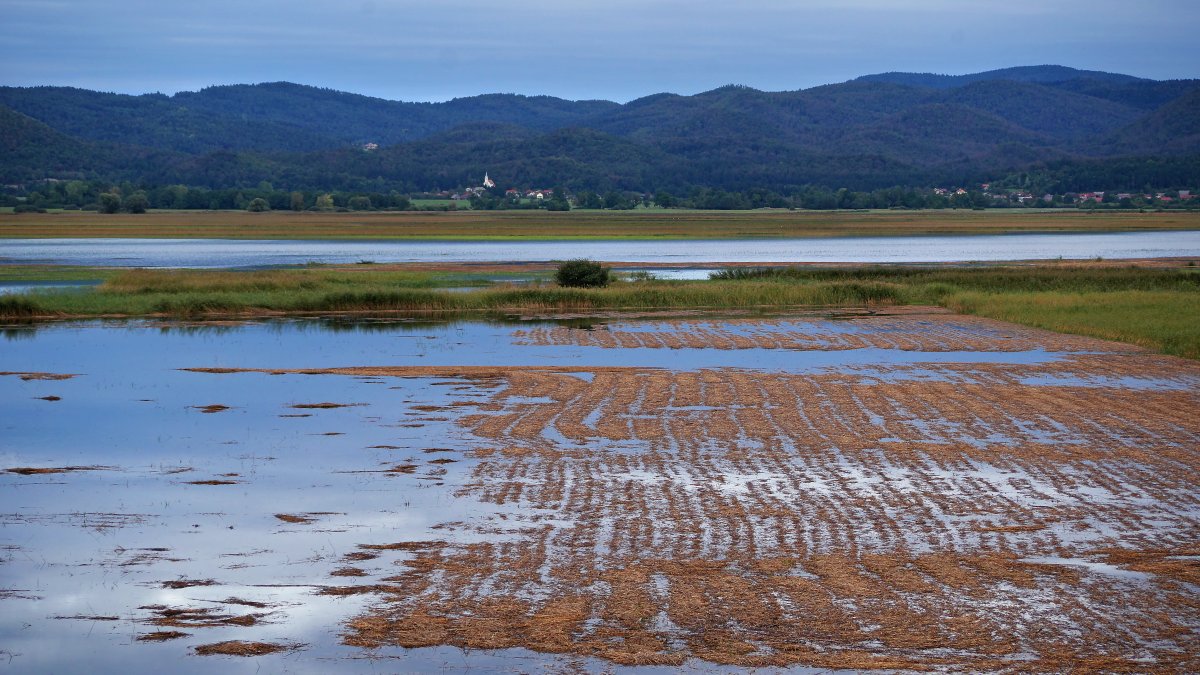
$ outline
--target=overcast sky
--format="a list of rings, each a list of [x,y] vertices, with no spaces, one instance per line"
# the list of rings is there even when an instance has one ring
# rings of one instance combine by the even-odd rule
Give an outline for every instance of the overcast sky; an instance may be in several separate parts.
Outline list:
[[[794,90],[891,70],[960,74],[1011,66],[1049,63],[1163,79],[1200,77],[1200,0],[742,0],[711,3],[679,0],[443,0],[435,2],[385,0],[0,0],[0,85],[68,85],[123,93],[172,92],[220,84],[288,81],[401,100],[426,101],[497,92],[627,100],[662,91],[689,94],[733,83],[769,90]]]

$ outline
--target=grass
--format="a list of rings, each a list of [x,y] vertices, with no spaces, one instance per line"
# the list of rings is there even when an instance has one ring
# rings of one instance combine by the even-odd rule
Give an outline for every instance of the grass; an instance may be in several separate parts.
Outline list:
[[[414,207],[419,209],[428,208],[440,208],[453,206],[458,210],[470,210],[470,205],[469,201],[457,201],[449,199],[412,199],[411,202]]]
[[[1135,267],[1098,262],[1030,266],[1004,265],[971,268],[903,267],[732,269],[708,281],[619,281],[600,289],[563,288],[543,282],[493,285],[463,292],[448,292],[444,287],[484,284],[482,275],[351,266],[258,271],[185,270],[127,270],[113,273],[96,289],[0,297],[0,319],[31,320],[60,317],[161,316],[192,318],[273,314],[384,313],[575,312],[656,309],[707,310],[740,309],[782,310],[804,306],[940,305],[957,311],[1058,331],[1132,343],[1169,354],[1200,359],[1200,267]]]
[[[507,240],[511,239],[693,239],[990,234],[1045,232],[1090,232],[1200,229],[1200,212],[1171,211],[1142,213],[1017,210],[961,211],[873,211],[869,212],[760,210],[752,212],[647,210],[628,211],[593,211],[547,212],[542,211],[372,212],[339,213],[160,211],[137,215],[72,212],[37,214],[0,214],[0,238],[62,238],[66,237],[141,238],[317,239]]]
[[[944,305],[953,310],[1065,333],[1084,335],[1134,344],[1164,353],[1200,360],[1200,293],[1193,292],[1128,290],[1108,292],[959,293],[944,299]]]
[[[899,287],[901,302],[908,304],[937,304],[952,310],[1045,329],[1131,343],[1164,353],[1200,359],[1200,267],[1151,268],[1078,263],[1069,265],[1003,266],[980,268],[912,268],[806,269],[793,268],[725,270],[716,276],[725,280],[758,283],[769,279],[785,284],[831,283],[865,281]]]

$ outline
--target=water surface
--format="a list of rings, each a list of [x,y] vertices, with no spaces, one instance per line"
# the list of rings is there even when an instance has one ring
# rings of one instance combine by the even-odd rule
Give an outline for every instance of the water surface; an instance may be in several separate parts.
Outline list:
[[[245,267],[315,263],[343,264],[367,261],[382,263],[413,262],[540,262],[585,257],[605,261],[679,264],[785,262],[866,262],[889,263],[990,261],[1042,259],[1134,258],[1200,256],[1200,231],[1175,231],[1093,234],[1048,234],[728,240],[498,241],[476,242],[446,241],[268,241],[192,239],[0,239],[0,263],[46,263],[95,266],[207,268]]]

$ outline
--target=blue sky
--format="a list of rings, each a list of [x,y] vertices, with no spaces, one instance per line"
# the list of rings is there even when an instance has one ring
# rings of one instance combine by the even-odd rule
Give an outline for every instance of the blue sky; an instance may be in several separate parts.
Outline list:
[[[662,91],[689,94],[733,83],[769,90],[790,90],[843,81],[864,74],[894,70],[958,74],[1018,65],[1050,63],[1164,79],[1200,76],[1200,3],[1193,0],[1061,0],[744,0],[716,3],[675,0],[538,0],[413,2],[408,0],[124,0],[0,0],[0,85],[65,85],[127,93],[188,91],[211,85],[285,80],[399,100],[426,101],[497,92],[627,100]]]

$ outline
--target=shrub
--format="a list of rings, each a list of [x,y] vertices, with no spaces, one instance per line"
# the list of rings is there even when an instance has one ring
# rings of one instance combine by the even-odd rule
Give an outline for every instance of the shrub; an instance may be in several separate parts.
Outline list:
[[[575,259],[561,263],[556,272],[555,279],[560,286],[569,287],[603,287],[608,285],[610,278],[610,270],[603,267],[597,262],[586,259]]]
[[[254,212],[265,212],[270,210],[270,205],[264,198],[255,198],[247,205],[247,211]]]

